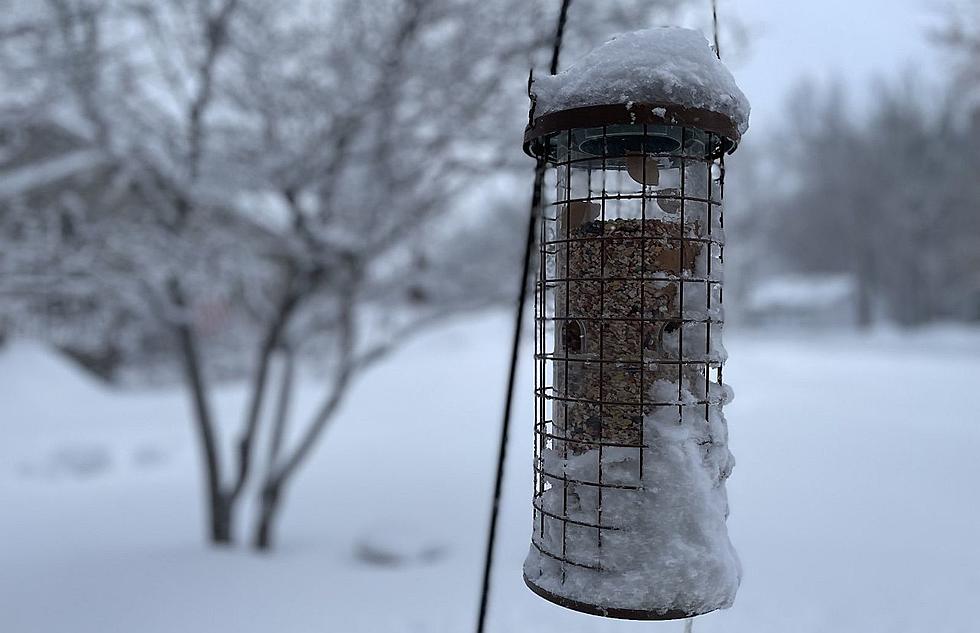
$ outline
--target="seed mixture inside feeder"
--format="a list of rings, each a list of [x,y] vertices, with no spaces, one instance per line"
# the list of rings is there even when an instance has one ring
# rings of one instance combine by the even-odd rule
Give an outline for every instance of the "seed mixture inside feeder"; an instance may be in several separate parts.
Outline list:
[[[705,273],[698,265],[709,246],[698,238],[706,228],[696,220],[683,227],[679,219],[595,219],[570,229],[559,221],[556,258],[553,412],[554,437],[542,450],[540,466],[546,487],[539,497],[535,542],[525,564],[525,575],[536,587],[570,600],[628,609],[649,608],[652,612],[697,614],[731,605],[742,571],[726,532],[727,500],[724,485],[734,461],[727,447],[727,429],[721,409],[732,392],[708,379],[708,370],[720,361],[718,350],[692,334],[695,328],[706,333],[711,319],[704,298],[682,297],[682,283]],[[681,350],[682,333],[688,346]]]
[[[680,282],[692,275],[703,245],[680,238],[680,223],[661,220],[614,219],[588,222],[568,232],[568,238],[558,256],[558,275],[568,283],[559,283],[555,297],[557,327],[555,397],[564,404],[557,407],[556,424],[564,436],[582,442],[569,447],[576,453],[599,441],[633,445],[639,442],[643,415],[649,413],[648,399],[642,398],[643,386],[659,379],[676,380],[679,375],[675,347],[669,343],[677,338],[680,327]],[[657,364],[657,360],[675,362]]]

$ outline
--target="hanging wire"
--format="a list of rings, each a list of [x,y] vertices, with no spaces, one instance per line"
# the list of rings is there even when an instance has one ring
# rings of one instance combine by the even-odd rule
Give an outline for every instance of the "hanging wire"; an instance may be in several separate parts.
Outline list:
[[[555,76],[558,72],[558,66],[561,48],[563,42],[564,32],[567,20],[567,14],[570,4],[570,0],[563,0],[560,12],[558,23],[554,40],[550,68],[550,74]]]
[[[719,24],[717,6],[717,0],[711,0],[712,15],[713,23],[713,36],[716,55],[719,60],[721,59],[721,53],[719,41]]]
[[[499,444],[495,483],[484,564],[479,613],[476,629],[477,633],[483,633],[485,629],[494,550],[503,480],[505,468],[507,443],[522,331],[523,319],[527,298],[528,278],[532,262],[537,222],[541,207],[546,164],[543,158],[538,158],[535,167],[535,174],[520,285],[519,297],[515,317],[515,322],[508,379]],[[562,0],[558,23],[553,44],[550,71],[552,75],[557,74],[559,60],[569,8],[572,0]]]
[[[720,38],[719,35],[720,30],[719,26],[718,9],[718,0],[711,0],[711,4],[713,25],[713,36],[716,55],[719,60],[721,60]],[[719,176],[719,182],[720,192],[722,196],[724,195],[725,177],[726,170],[724,153],[718,158]]]

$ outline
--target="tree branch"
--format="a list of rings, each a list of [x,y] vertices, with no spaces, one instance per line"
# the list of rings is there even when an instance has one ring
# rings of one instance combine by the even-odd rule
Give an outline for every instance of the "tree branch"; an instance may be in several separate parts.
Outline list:
[[[348,282],[346,298],[342,303],[339,331],[340,350],[337,370],[329,392],[294,451],[279,468],[270,469],[269,482],[275,482],[276,488],[289,478],[308,455],[342,401],[356,368],[353,362],[354,349],[356,342],[356,329],[353,300],[354,295],[353,282]]]
[[[221,489],[221,478],[220,465],[213,419],[207,396],[207,389],[201,368],[199,350],[190,324],[184,321],[175,326],[184,364],[185,377],[192,395],[195,411],[196,422],[206,468],[206,483],[210,505],[212,540],[219,543],[230,541],[230,527],[227,523],[226,510],[227,500]],[[172,280],[170,286],[172,300],[175,305],[184,308],[186,304],[180,285],[176,280]]]
[[[228,24],[234,11],[238,4],[238,0],[226,0],[217,13],[206,20],[206,49],[204,58],[198,70],[199,87],[197,93],[191,103],[188,112],[189,127],[188,132],[189,151],[188,160],[191,181],[196,181],[199,173],[204,140],[203,127],[203,119],[213,94],[214,70],[220,54],[226,44]]]
[[[238,444],[238,470],[236,479],[229,492],[229,502],[234,504],[244,490],[250,471],[252,454],[262,408],[265,396],[269,370],[273,354],[279,346],[282,335],[291,317],[300,301],[300,295],[291,287],[294,283],[290,282],[273,320],[270,324],[259,350],[255,376],[252,384],[250,404],[247,413],[243,432]]]

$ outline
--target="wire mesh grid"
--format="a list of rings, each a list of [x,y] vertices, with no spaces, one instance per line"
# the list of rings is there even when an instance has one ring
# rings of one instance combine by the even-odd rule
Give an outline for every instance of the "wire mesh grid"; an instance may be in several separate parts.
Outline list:
[[[726,142],[716,134],[690,127],[643,124],[564,130],[544,139],[555,195],[539,222],[539,270],[535,290],[535,381],[534,528],[531,546],[559,565],[562,584],[569,567],[616,571],[622,556],[604,556],[603,545],[614,533],[630,529],[616,511],[604,517],[604,508],[629,503],[629,497],[656,485],[645,467],[651,448],[644,420],[664,408],[675,410],[678,424],[704,422],[723,404],[721,326],[723,239],[721,168],[717,163]]]

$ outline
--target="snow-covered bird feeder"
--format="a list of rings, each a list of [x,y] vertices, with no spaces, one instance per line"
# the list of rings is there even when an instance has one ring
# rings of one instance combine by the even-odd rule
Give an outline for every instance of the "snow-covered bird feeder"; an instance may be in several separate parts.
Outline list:
[[[545,160],[557,188],[553,204],[545,205],[540,224],[540,264],[536,296],[536,432],[532,546],[524,566],[525,582],[536,594],[567,608],[603,616],[633,619],[682,619],[732,605],[741,578],[740,563],[727,535],[728,507],[725,484],[733,466],[722,408],[732,397],[722,380],[722,283],[724,243],[719,158],[734,149],[747,126],[749,107],[743,94],[700,32],[678,28],[656,28],[617,36],[556,76],[538,78],[532,85],[533,112],[525,137],[525,151]]]

